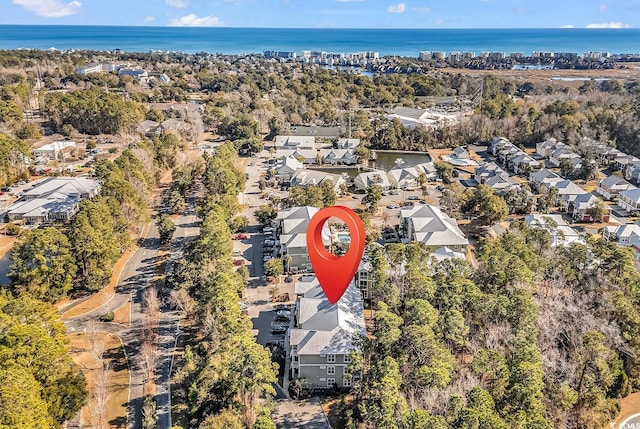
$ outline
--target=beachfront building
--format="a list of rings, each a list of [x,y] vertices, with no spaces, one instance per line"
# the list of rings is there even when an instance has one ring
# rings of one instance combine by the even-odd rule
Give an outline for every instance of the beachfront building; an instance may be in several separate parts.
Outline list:
[[[294,324],[285,338],[286,359],[290,367],[291,380],[299,379],[304,390],[349,389],[353,383],[361,378],[361,374],[350,374],[351,352],[357,350],[356,343],[359,337],[366,336],[362,295],[353,281],[338,302],[332,306],[327,300],[316,277],[302,277],[295,287],[297,299],[295,305]]]
[[[79,209],[79,204],[82,199],[95,197],[99,192],[101,187],[98,181],[82,177],[57,177],[44,180],[32,188],[24,192],[21,198],[7,209],[7,216],[10,221],[22,221],[27,224],[34,225],[46,222],[61,221],[70,221]]]
[[[458,226],[456,220],[443,213],[438,207],[430,205],[419,205],[408,208],[403,208],[400,212],[400,232],[403,242],[407,243],[411,241],[421,242],[433,250],[445,246],[452,250],[465,252],[469,242]]]

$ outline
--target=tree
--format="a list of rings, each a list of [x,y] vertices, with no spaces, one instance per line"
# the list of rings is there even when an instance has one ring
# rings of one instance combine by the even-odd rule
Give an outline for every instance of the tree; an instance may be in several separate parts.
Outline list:
[[[379,202],[382,198],[382,190],[381,186],[377,184],[373,184],[368,188],[367,193],[363,198],[362,201],[366,206],[366,211],[371,214],[373,214],[377,211]]]
[[[283,264],[281,259],[277,258],[274,258],[269,260],[264,263],[264,271],[266,276],[271,277],[278,277],[284,273],[284,269]]]
[[[85,282],[86,287],[91,290],[99,290],[107,283],[111,275],[111,268],[120,254],[119,240],[114,227],[114,220],[111,209],[103,198],[98,198],[91,200],[83,200],[80,204],[80,208],[72,222],[70,233],[70,240],[80,268],[80,273]]]
[[[170,216],[166,214],[161,214],[156,220],[156,225],[157,225],[161,241],[166,242],[170,241],[176,229],[176,227]]]
[[[58,302],[72,287],[72,282],[76,273],[77,269],[69,241],[65,235],[56,228],[32,229],[16,243],[11,254],[12,264],[9,268],[8,276],[12,279],[14,287],[19,291],[28,293],[36,298],[50,302]]]
[[[259,208],[255,211],[254,215],[258,221],[264,226],[269,226],[276,219],[277,215],[277,211],[270,205],[264,205]]]
[[[246,231],[249,224],[249,219],[245,216],[234,216],[229,222],[229,227],[231,232],[234,233],[240,232],[244,232]]]
[[[587,209],[586,212],[590,217],[592,221],[597,222],[602,222],[604,218],[607,209],[603,201],[599,199],[592,205],[594,206]]]
[[[333,206],[337,200],[337,196],[335,190],[334,182],[326,180],[320,184],[320,188],[322,195],[322,206],[325,207]]]
[[[42,387],[33,376],[25,367],[14,365],[8,365],[0,369],[0,427],[13,428],[45,428],[52,427],[52,421],[47,409],[47,405],[41,396]]]
[[[174,190],[171,193],[167,202],[167,204],[171,214],[178,214],[183,212],[186,207],[186,203],[184,198],[179,192]]]
[[[454,168],[449,164],[441,161],[437,161],[435,165],[438,176],[442,179],[445,184],[448,184],[452,182]]]
[[[241,415],[235,411],[230,409],[224,409],[220,413],[213,416],[209,416],[200,426],[200,429],[243,429],[246,427],[243,423]]]

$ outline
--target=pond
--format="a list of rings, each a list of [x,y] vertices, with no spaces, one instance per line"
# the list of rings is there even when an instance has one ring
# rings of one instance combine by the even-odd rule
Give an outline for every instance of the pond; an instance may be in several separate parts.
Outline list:
[[[404,163],[400,165],[403,167],[410,167],[427,162],[431,161],[429,154],[416,152],[415,153],[399,151],[375,151],[377,156],[376,160],[369,160],[369,166],[373,168],[380,168],[388,171],[396,165],[396,160],[400,158]]]

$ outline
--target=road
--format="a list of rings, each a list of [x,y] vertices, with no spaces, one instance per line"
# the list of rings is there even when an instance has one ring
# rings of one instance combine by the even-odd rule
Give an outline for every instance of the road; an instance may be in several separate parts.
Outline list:
[[[130,327],[115,323],[99,323],[99,330],[118,335],[122,340],[131,374],[130,385],[130,394],[128,406],[127,427],[133,429],[141,427],[142,416],[141,412],[144,393],[145,374],[140,364],[140,356],[145,318],[143,299],[144,292],[155,283],[159,267],[163,260],[159,253],[161,243],[157,226],[153,221],[145,237],[139,241],[139,246],[123,268],[114,298],[104,305],[92,311],[65,321],[68,332],[80,332],[87,331],[89,322],[124,305],[132,299]],[[172,358],[176,339],[179,333],[179,314],[164,303],[168,294],[167,289],[160,289],[161,305],[161,315],[159,325],[158,352],[158,365],[156,369],[158,424],[158,428],[171,428],[169,383]],[[171,255],[178,255],[183,245],[198,234],[199,228],[195,213],[195,198],[192,194],[187,201],[187,207],[183,215],[175,220],[176,228],[171,247]]]

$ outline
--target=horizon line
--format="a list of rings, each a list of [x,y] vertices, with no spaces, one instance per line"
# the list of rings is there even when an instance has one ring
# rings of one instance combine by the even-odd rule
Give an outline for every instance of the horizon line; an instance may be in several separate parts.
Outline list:
[[[107,27],[152,28],[173,28],[206,29],[256,29],[293,30],[310,30],[314,31],[321,30],[424,30],[487,30],[491,31],[502,30],[618,30],[640,30],[640,28],[636,27],[605,28],[599,27],[569,27],[565,26],[553,27],[311,27],[272,27],[264,26],[258,27],[228,26],[187,26],[163,25],[136,25],[114,24],[0,24],[0,27]]]

